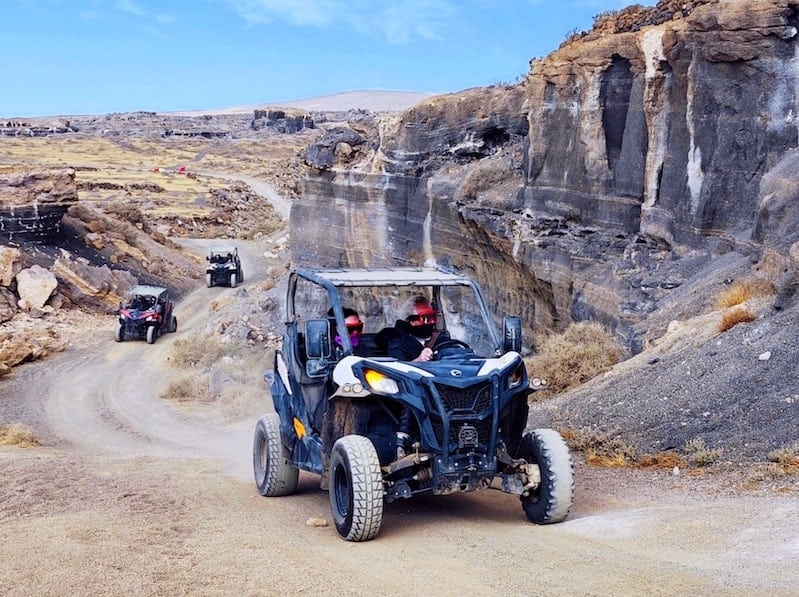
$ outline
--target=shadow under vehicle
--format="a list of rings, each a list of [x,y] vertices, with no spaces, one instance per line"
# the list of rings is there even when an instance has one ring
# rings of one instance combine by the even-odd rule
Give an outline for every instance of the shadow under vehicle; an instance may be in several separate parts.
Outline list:
[[[240,258],[236,247],[215,247],[211,249],[206,257],[208,264],[206,268],[206,286],[209,288],[216,285],[228,285],[234,289],[244,278]]]
[[[350,269],[318,270],[297,268],[289,274],[286,308],[286,329],[271,372],[265,374],[276,413],[262,416],[256,425],[253,443],[254,479],[262,496],[283,496],[296,492],[299,469],[320,475],[321,487],[327,490],[337,532],[347,541],[373,540],[381,527],[384,503],[425,493],[441,495],[492,488],[519,496],[528,520],[540,524],[556,523],[566,518],[573,499],[573,470],[570,452],[562,437],[553,429],[528,429],[528,395],[543,383],[529,378],[521,354],[521,323],[518,317],[504,317],[500,336],[477,283],[465,276],[435,268]],[[426,295],[437,312],[437,330],[448,332],[452,339],[438,345],[430,362],[404,362],[388,356],[382,337],[406,312],[402,306],[419,294]],[[333,340],[345,326],[344,307],[356,309],[366,325],[355,349],[346,333]]]
[[[173,313],[173,304],[169,297],[168,289],[162,287],[146,285],[136,285],[127,294],[118,311],[118,325],[115,332],[115,341],[121,342],[127,339],[146,339],[147,343],[153,344],[162,333],[177,331],[177,319]]]

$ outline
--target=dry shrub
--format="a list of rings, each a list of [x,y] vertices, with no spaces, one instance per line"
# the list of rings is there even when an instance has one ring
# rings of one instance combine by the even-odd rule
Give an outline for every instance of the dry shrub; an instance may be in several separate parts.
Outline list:
[[[741,304],[753,298],[764,296],[776,295],[776,287],[771,282],[759,277],[755,277],[748,279],[736,282],[731,285],[720,294],[715,303],[715,309],[724,309]]]
[[[799,441],[791,445],[782,447],[772,451],[767,454],[768,460],[780,467],[788,474],[795,474],[799,473]]]
[[[564,333],[549,336],[540,341],[538,354],[525,360],[529,374],[548,379],[548,391],[560,392],[583,383],[608,369],[625,357],[625,350],[616,342],[608,329],[596,322],[572,323]]]
[[[641,456],[636,462],[636,466],[640,468],[654,468],[668,470],[672,470],[676,467],[682,469],[686,468],[686,461],[682,456],[672,451],[668,451],[655,454],[646,454]]]
[[[739,307],[734,309],[724,312],[718,326],[719,332],[724,332],[729,330],[736,325],[740,323],[750,322],[756,319],[755,315],[747,309],[743,307]]]
[[[210,402],[215,399],[209,388],[209,384],[204,375],[196,375],[194,376],[186,376],[176,381],[170,382],[165,390],[161,395],[161,398],[171,400],[178,402]]]
[[[187,368],[199,366],[208,366],[213,364],[226,354],[226,348],[214,337],[209,337],[201,335],[196,335],[186,338],[181,338],[174,341],[169,359],[174,366]]]
[[[27,447],[31,447],[40,445],[39,441],[37,440],[32,431],[19,424],[14,423],[4,426],[0,426],[0,445]]]
[[[636,452],[634,448],[625,443],[612,432],[602,431],[586,427],[579,429],[561,432],[571,449],[584,452],[586,456],[586,461],[589,465],[616,468],[629,466],[636,461]]]
[[[784,478],[790,474],[784,467],[776,463],[769,463],[769,464],[757,467],[752,473],[748,475],[743,484],[744,488],[753,489],[759,484]]]
[[[706,466],[715,462],[721,457],[723,450],[719,448],[712,449],[707,446],[703,438],[698,437],[686,442],[684,448],[688,461],[695,466]]]

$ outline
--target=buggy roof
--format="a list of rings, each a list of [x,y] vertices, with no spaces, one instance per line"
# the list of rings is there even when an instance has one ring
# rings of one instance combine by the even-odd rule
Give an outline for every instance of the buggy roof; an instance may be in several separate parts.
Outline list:
[[[313,281],[320,283],[327,281],[336,287],[385,286],[474,286],[474,282],[468,277],[436,268],[426,267],[400,267],[396,268],[358,269],[319,269],[299,268],[295,270],[298,275]]]
[[[134,295],[157,296],[166,291],[166,288],[148,285],[135,285],[128,293]]]
[[[213,247],[209,250],[211,254],[225,254],[229,253],[233,254],[237,252],[237,248],[232,246],[222,246],[218,247]]]

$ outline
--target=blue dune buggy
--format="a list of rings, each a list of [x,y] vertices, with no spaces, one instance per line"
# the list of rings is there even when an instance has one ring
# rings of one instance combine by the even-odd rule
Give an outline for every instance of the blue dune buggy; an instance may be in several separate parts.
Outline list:
[[[262,416],[255,427],[253,447],[254,476],[259,492],[265,496],[286,496],[296,491],[299,469],[319,474],[321,487],[328,490],[333,520],[340,536],[349,541],[373,540],[381,527],[384,503],[425,493],[441,495],[492,488],[519,496],[528,520],[540,524],[556,523],[566,518],[574,496],[571,452],[560,435],[552,429],[528,429],[528,395],[545,382],[528,376],[521,351],[521,321],[516,317],[504,317],[500,336],[477,283],[468,277],[436,268],[396,268],[388,269],[292,270],[288,281],[286,327],[281,348],[275,353],[274,370],[264,375],[270,386],[275,413]],[[423,293],[437,311],[437,327],[453,339],[438,345],[430,362],[404,362],[390,356],[381,340],[403,314],[401,305]],[[347,334],[338,335],[336,331],[345,329],[344,307],[357,310],[366,325],[355,350]]]

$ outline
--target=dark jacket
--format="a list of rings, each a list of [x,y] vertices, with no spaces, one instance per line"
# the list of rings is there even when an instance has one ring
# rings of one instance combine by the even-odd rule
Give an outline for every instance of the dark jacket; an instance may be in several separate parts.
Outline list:
[[[432,340],[425,343],[411,334],[411,328],[410,324],[403,320],[397,320],[393,328],[386,328],[379,333],[379,340],[385,344],[388,355],[402,361],[412,361],[420,355],[424,347],[429,347],[434,350],[437,345],[450,338],[449,334],[445,331],[438,331],[433,334]]]

